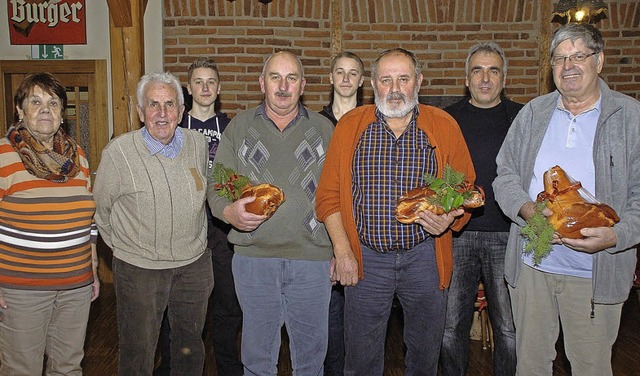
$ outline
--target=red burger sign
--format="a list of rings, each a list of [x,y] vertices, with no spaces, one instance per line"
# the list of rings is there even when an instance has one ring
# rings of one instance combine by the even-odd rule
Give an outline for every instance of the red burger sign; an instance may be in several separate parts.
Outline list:
[[[8,0],[8,7],[10,39],[11,45],[58,44],[86,44],[86,21],[85,0]]]

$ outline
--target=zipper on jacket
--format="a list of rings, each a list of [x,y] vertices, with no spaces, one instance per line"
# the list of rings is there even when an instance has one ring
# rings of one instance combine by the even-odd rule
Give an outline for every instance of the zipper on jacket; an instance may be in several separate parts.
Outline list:
[[[594,305],[594,301],[595,300],[591,299],[591,307],[590,318],[593,319],[595,318]]]

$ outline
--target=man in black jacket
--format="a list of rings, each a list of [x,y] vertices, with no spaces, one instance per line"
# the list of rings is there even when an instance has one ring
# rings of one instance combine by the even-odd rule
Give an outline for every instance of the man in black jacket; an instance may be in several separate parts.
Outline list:
[[[504,53],[500,46],[492,42],[474,45],[469,50],[465,64],[466,82],[470,96],[446,108],[459,124],[470,152],[476,172],[476,184],[483,188],[486,195],[484,207],[475,209],[470,221],[463,231],[454,236],[454,268],[448,298],[444,338],[440,358],[443,376],[466,375],[469,352],[469,338],[479,279],[483,281],[489,306],[489,316],[493,326],[495,347],[494,356],[494,375],[514,375],[516,366],[515,343],[515,333],[508,290],[504,277],[504,259],[510,223],[509,219],[503,215],[495,201],[491,185],[496,175],[496,156],[512,121],[523,106],[507,99],[503,95],[507,66]]]

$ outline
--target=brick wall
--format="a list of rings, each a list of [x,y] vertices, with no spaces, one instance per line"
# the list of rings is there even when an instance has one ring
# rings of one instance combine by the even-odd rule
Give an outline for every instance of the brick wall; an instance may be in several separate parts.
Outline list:
[[[541,25],[540,5],[544,0],[342,0],[342,49],[353,51],[363,58],[367,69],[378,54],[387,48],[402,47],[415,52],[421,62],[425,80],[420,92],[421,96],[464,95],[464,62],[467,48],[480,41],[492,40],[504,47],[508,60],[507,95],[516,101],[525,102],[538,95],[541,27],[555,28],[557,24]],[[303,102],[312,109],[318,110],[328,102],[331,89],[328,77],[331,49],[331,0],[274,0],[268,5],[255,0],[164,0],[164,65],[185,83],[187,66],[197,57],[211,56],[216,60],[221,71],[222,91],[220,98],[221,110],[233,115],[239,111],[262,102],[258,79],[265,57],[272,52],[284,49],[294,51],[302,59],[307,80]],[[605,65],[602,76],[615,89],[640,99],[640,0],[609,0],[608,18],[597,24],[605,37]],[[364,86],[364,100],[371,103],[373,94],[368,78]]]

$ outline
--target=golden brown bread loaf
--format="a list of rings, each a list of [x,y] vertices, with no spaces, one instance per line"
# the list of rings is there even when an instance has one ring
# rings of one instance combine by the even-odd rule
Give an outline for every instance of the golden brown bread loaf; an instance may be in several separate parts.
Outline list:
[[[240,198],[251,197],[257,197],[254,201],[245,205],[245,210],[258,215],[265,215],[269,218],[273,215],[280,205],[285,201],[285,197],[283,191],[275,185],[263,183],[258,185],[250,186],[243,189]]]
[[[608,205],[600,203],[589,203],[582,197],[578,191],[581,187],[580,182],[572,182],[563,169],[558,166],[554,166],[544,173],[544,184],[545,190],[538,195],[537,201],[541,202],[546,199],[548,208],[554,213],[546,218],[560,236],[570,238],[583,238],[579,231],[583,228],[598,227],[609,227],[620,221],[615,211]]]
[[[419,219],[418,213],[424,211],[430,211],[438,215],[446,213],[444,209],[440,203],[429,199],[437,193],[425,185],[414,189],[408,192],[399,198],[396,207],[395,215],[397,220],[402,223],[409,224],[414,222]],[[476,208],[484,205],[484,194],[477,186],[467,191],[471,196],[464,200],[462,206],[466,209]]]

